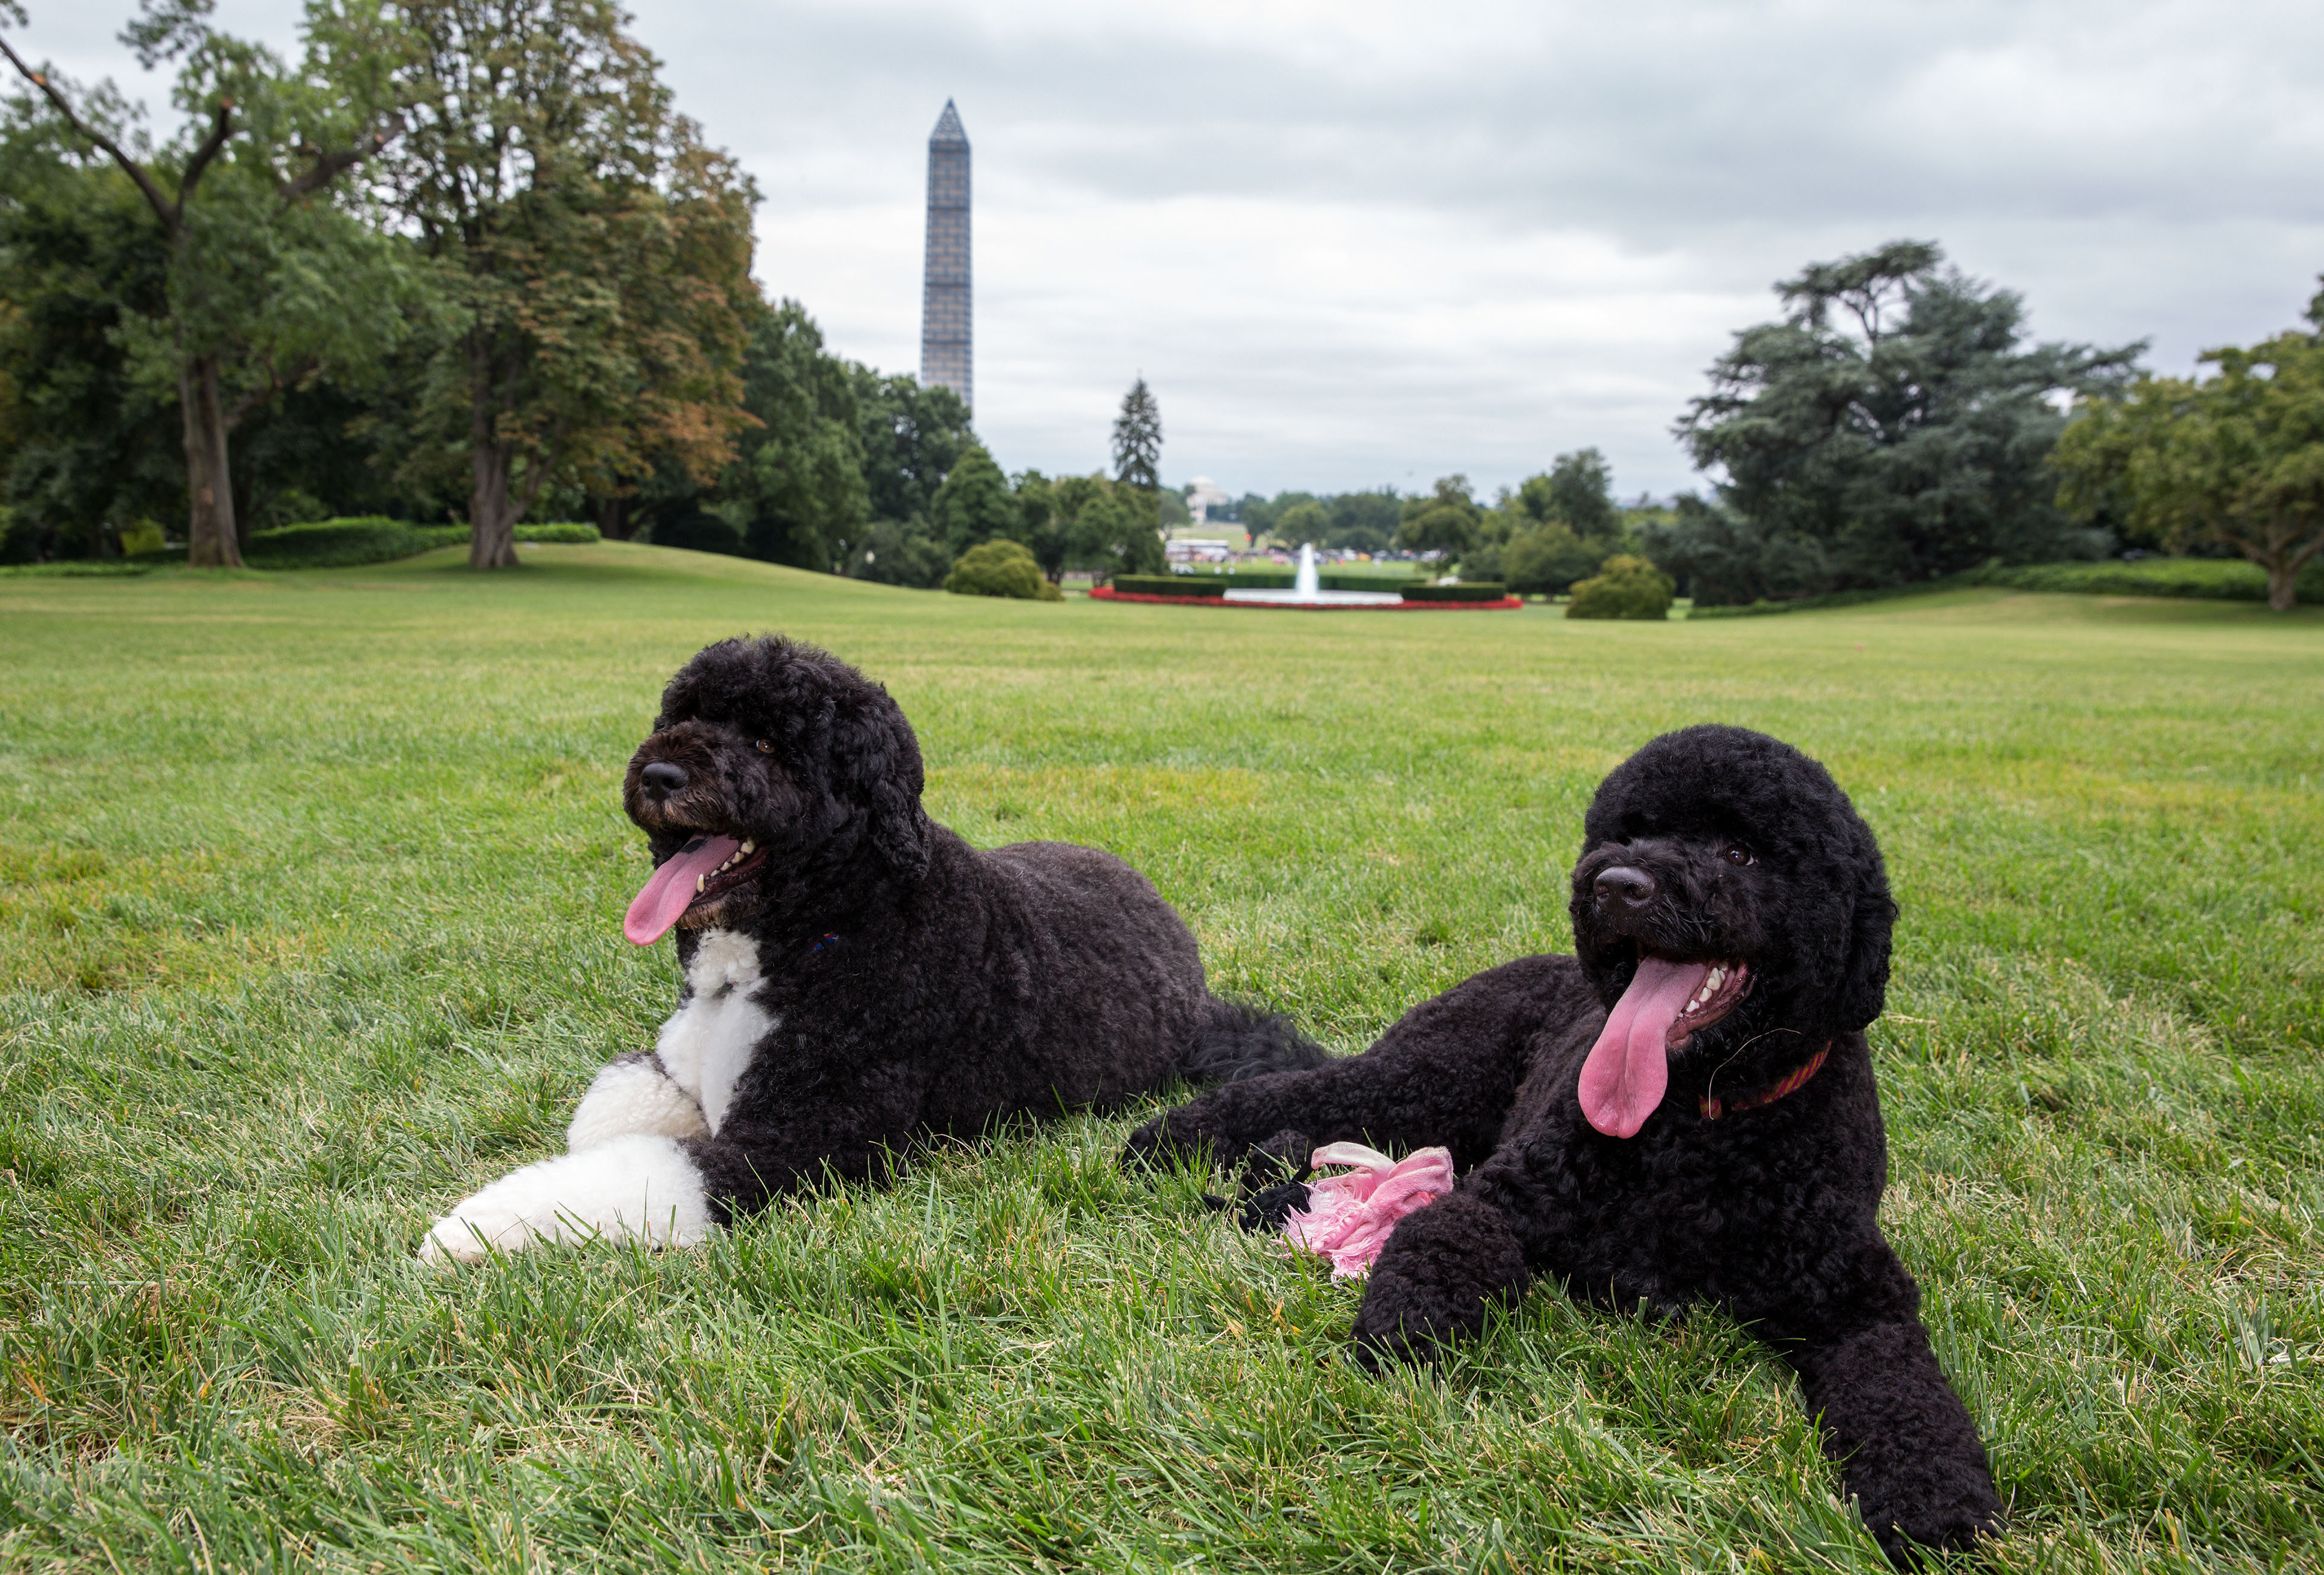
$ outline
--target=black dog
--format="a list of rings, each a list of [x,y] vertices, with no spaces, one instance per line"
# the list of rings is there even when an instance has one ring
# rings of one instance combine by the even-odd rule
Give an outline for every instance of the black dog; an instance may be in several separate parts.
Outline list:
[[[429,1231],[422,1257],[472,1259],[538,1239],[606,1235],[682,1245],[826,1171],[858,1178],[882,1174],[890,1156],[925,1132],[973,1135],[1008,1119],[1120,1102],[1181,1074],[1205,1081],[1322,1062],[1323,1054],[1283,1023],[1209,996],[1194,937],[1147,880],[1116,858],[1076,845],[1030,843],[980,852],[922,811],[923,766],[912,730],[885,690],[822,650],[770,637],[709,646],[677,674],[626,778],[624,806],[647,834],[658,869],[630,908],[624,933],[647,945],[675,926],[687,982],[655,1047],[620,1058],[598,1075],[570,1123],[567,1155],[525,1167],[466,1200]]]
[[[1704,725],[1655,739],[1607,778],[1588,813],[1570,901],[1579,957],[1534,956],[1489,971],[1412,1010],[1360,1056],[1214,1090],[1139,1129],[1132,1155],[1210,1153],[1247,1166],[1252,1185],[1304,1165],[1314,1146],[1351,1138],[1394,1147],[1446,1145],[1464,1174],[1454,1193],[1400,1221],[1376,1263],[1353,1332],[1364,1359],[1427,1355],[1435,1342],[1480,1331],[1489,1303],[1518,1294],[1536,1274],[1619,1308],[1717,1304],[1750,1325],[1790,1361],[1867,1523],[1894,1559],[1918,1543],[1958,1548],[2002,1524],[1982,1445],[1917,1320],[1918,1290],[1877,1225],[1887,1161],[1865,1027],[1882,1010],[1895,909],[1874,836],[1823,768],[1779,741],[1739,729]],[[1305,1195],[1296,1183],[1260,1194],[1246,1223],[1276,1222]]]

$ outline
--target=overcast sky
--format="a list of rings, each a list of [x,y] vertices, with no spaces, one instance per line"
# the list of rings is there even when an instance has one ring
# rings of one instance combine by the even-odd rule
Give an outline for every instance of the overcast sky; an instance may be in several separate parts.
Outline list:
[[[1130,380],[1143,373],[1164,411],[1166,479],[1207,474],[1231,492],[1425,485],[1458,470],[1489,492],[1588,444],[1606,451],[1625,496],[1700,485],[1668,428],[1735,329],[1775,315],[1771,281],[1895,237],[1936,238],[1969,272],[2023,292],[2043,337],[2153,344],[2152,365],[2185,372],[2197,349],[2292,326],[2324,272],[2324,5],[2070,0],[1576,5],[1222,4],[1103,8],[1082,0],[938,5],[875,0],[742,5],[659,0],[636,18],[687,112],[761,183],[757,272],[769,291],[806,302],[837,352],[889,370],[917,371],[926,136],[951,97],[974,146],[977,427],[1004,467],[1084,472],[1106,463],[1109,422]],[[128,0],[33,0],[25,41],[78,77],[154,88],[113,39]],[[291,48],[299,6],[285,0],[222,0],[219,24]]]

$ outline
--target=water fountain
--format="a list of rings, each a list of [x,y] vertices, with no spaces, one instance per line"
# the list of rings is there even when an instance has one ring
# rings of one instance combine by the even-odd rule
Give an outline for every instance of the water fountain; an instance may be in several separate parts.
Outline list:
[[[1401,603],[1405,599],[1397,592],[1322,590],[1312,543],[1303,543],[1298,558],[1293,589],[1229,589],[1223,594],[1228,602],[1314,606],[1383,606]]]

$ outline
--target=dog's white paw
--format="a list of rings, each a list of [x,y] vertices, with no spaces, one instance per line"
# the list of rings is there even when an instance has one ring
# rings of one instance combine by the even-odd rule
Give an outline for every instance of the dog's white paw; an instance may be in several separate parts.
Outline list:
[[[714,1226],[700,1174],[677,1141],[666,1137],[633,1135],[609,1139],[583,1152],[553,1158],[518,1170],[468,1198],[432,1226],[420,1248],[420,1258],[428,1263],[481,1261],[494,1251],[513,1252],[539,1241],[562,1242],[597,1239],[641,1239],[657,1246],[691,1247],[706,1239]]]

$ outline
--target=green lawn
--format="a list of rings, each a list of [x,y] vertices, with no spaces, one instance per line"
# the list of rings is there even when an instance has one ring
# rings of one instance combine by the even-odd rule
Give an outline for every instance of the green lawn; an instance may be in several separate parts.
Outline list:
[[[1653,733],[1708,718],[1767,728],[1826,760],[1882,836],[1904,912],[1890,1017],[1876,1028],[1894,1156],[1886,1224],[1923,1286],[1938,1349],[1980,1423],[2018,1529],[1993,1557],[2008,1570],[2324,1564],[2324,616],[2248,605],[1970,592],[1784,618],[1629,625],[1524,612],[1325,615],[974,601],[818,578],[741,561],[610,544],[527,548],[521,573],[475,577],[442,553],[379,568],[271,576],[0,580],[0,1569],[1217,1568],[1273,1570],[1886,1568],[1840,1504],[1785,1371],[1719,1317],[1655,1327],[1536,1294],[1443,1377],[1366,1377],[1335,1358],[1359,1294],[1199,1210],[1199,1178],[1125,1179],[1112,1162],[1130,1119],[1084,1119],[925,1157],[897,1190],[798,1199],[695,1254],[545,1250],[464,1273],[424,1272],[410,1255],[426,1223],[471,1187],[557,1147],[572,1103],[603,1059],[649,1040],[675,985],[669,950],[628,948],[617,925],[647,863],[616,803],[620,772],[672,667],[710,637],[776,627],[827,644],[890,686],[920,731],[934,812],[979,843],[1061,837],[1111,848],[1147,870],[1194,926],[1217,986],[1270,998],[1351,1050],[1422,997],[1508,956],[1566,944],[1564,872],[1599,776]]]

